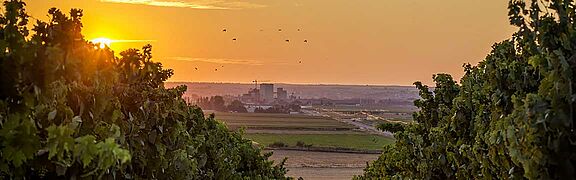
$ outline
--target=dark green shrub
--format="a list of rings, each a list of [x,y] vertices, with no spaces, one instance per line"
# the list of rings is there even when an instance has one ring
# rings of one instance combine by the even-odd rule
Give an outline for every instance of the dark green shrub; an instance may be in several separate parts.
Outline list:
[[[518,30],[511,39],[494,45],[491,53],[476,66],[464,65],[465,75],[458,84],[447,73],[433,76],[436,86],[432,92],[419,82],[415,83],[420,92],[421,99],[415,101],[415,105],[421,109],[414,116],[416,124],[405,125],[402,129],[397,129],[395,136],[397,140],[395,144],[385,148],[380,158],[368,166],[358,179],[539,179],[574,179],[576,175],[576,135],[575,131],[576,71],[576,6],[574,0],[529,1],[511,0],[509,4],[510,23],[516,26]]]
[[[56,8],[49,10],[50,22],[37,21],[30,35],[27,26],[28,18],[22,1],[13,0],[4,2],[4,11],[0,18],[0,94],[0,179],[91,179],[96,178],[119,179],[239,179],[244,178],[267,179],[283,179],[286,172],[282,162],[276,166],[268,158],[271,154],[262,155],[259,148],[253,148],[251,142],[237,133],[230,133],[224,125],[215,121],[213,116],[205,117],[201,109],[187,105],[182,96],[186,89],[185,85],[165,90],[163,83],[173,74],[172,70],[162,68],[162,64],[153,61],[149,44],[141,50],[129,49],[121,53],[119,58],[108,48],[101,48],[84,40],[81,31],[82,10],[72,9],[69,17]]]

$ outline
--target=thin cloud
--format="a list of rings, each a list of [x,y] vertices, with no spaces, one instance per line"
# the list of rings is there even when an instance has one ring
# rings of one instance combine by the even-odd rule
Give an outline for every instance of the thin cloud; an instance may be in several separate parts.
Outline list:
[[[147,42],[156,42],[156,40],[116,40],[112,39],[111,42],[112,43],[132,43]]]
[[[169,57],[168,59],[183,61],[200,62],[212,63],[223,64],[229,64],[248,65],[263,65],[262,61],[246,59],[239,59],[219,58],[200,58],[182,57]]]
[[[203,9],[237,9],[258,8],[265,7],[265,5],[257,4],[246,2],[234,1],[236,2],[230,2],[222,0],[187,0],[189,1],[176,0],[170,1],[172,0],[99,0],[102,2],[117,3],[134,4],[154,6],[167,7],[178,7],[182,8]]]

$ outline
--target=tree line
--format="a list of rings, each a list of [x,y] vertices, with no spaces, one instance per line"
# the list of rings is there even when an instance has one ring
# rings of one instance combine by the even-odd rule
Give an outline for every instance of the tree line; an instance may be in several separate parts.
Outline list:
[[[197,101],[196,105],[197,105],[203,109],[208,110],[212,110],[224,112],[224,111],[237,112],[243,113],[248,112],[245,106],[242,102],[238,100],[234,100],[228,104],[226,105],[224,98],[221,96],[214,96],[210,97],[206,97],[200,98]]]
[[[202,97],[196,100],[196,105],[206,110],[213,110],[223,112],[232,112],[247,113],[248,111],[245,104],[238,100],[233,100],[227,105],[225,99],[221,96],[214,96],[210,97]],[[301,102],[297,101],[288,102],[282,101],[276,101],[272,106],[267,108],[259,107],[254,108],[254,113],[284,113],[286,114],[292,112],[300,112],[301,108]]]

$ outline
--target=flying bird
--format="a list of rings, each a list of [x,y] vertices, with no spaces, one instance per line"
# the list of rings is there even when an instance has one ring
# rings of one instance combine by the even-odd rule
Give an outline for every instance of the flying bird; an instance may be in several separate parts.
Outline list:
[[[235,41],[238,39],[234,38],[231,40]]]
[[[299,61],[300,65],[302,62],[303,61]]]
[[[300,31],[300,29],[297,29],[297,31]]]
[[[217,67],[215,70],[216,71],[218,71]]]
[[[195,70],[198,70],[197,66],[196,68],[195,66]]]
[[[304,39],[304,43],[307,43],[309,41],[305,40]]]
[[[227,29],[224,29],[221,31],[226,32],[227,32]]]
[[[282,29],[278,29],[278,31],[282,31]]]
[[[284,41],[289,42],[291,40],[286,40]]]

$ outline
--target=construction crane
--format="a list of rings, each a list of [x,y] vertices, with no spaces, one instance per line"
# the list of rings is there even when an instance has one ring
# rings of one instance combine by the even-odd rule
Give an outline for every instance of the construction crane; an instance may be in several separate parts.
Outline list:
[[[258,81],[256,80],[251,81],[254,83],[255,83],[255,88],[253,89],[257,89]]]
[[[258,82],[262,83],[263,82],[271,82],[268,80],[259,80],[261,81],[257,80],[253,80],[252,82],[254,83],[255,87],[255,89],[258,89]]]

